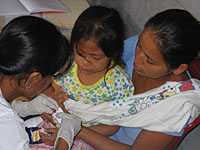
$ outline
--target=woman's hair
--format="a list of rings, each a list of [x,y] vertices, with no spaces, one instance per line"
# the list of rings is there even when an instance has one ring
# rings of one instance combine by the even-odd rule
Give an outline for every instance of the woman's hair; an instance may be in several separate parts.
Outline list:
[[[184,10],[176,9],[170,9],[159,13],[148,20],[146,24],[145,25],[145,29],[149,29],[154,32],[156,36],[155,40],[161,51],[166,60],[166,61],[171,69],[175,69],[180,66],[178,65],[185,64],[190,64],[191,61],[197,56],[200,49],[200,26],[199,21],[198,21],[188,12]]]
[[[61,69],[67,62],[68,66],[71,62],[72,56],[72,52],[69,47],[69,44],[67,40],[54,25],[47,21],[41,18],[30,16],[23,16],[14,19],[7,24],[3,29],[0,35],[0,73],[9,75],[22,74],[26,74],[31,72],[36,71],[40,72],[43,76],[52,75]]]
[[[115,10],[111,8],[107,8],[102,6],[92,6],[87,9],[80,15],[75,23],[74,27],[72,31],[71,41],[71,45],[73,48],[78,44],[80,40],[94,40],[97,44],[98,47],[101,48],[105,55],[110,58],[114,61],[114,64],[119,64],[119,65],[123,64],[121,58],[123,51],[124,29],[123,21],[122,20],[118,12]]]

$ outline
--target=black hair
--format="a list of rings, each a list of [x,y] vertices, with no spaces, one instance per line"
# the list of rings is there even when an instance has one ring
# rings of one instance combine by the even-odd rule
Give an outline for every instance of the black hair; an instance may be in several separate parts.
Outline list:
[[[166,61],[171,69],[175,69],[181,65],[182,64],[190,64],[191,61],[197,56],[200,49],[200,26],[199,21],[194,18],[190,13],[185,10],[177,9],[169,9],[164,11],[157,14],[148,20],[146,24],[145,25],[145,29],[150,28],[150,30],[154,32],[156,36],[155,35],[155,40],[161,51],[166,60]]]
[[[119,14],[115,9],[103,7],[104,6],[92,6],[88,8],[78,17],[78,18],[72,30],[71,43],[72,49],[81,40],[88,40],[92,39],[96,41],[98,47],[101,48],[105,55],[110,58],[114,61],[114,62],[113,66],[117,64],[122,66],[123,62],[121,58],[123,51],[124,29],[123,21],[122,20]]]
[[[56,27],[51,23],[41,18],[32,16],[22,16],[14,19],[7,24],[2,30],[0,37],[0,73],[8,75],[26,74],[31,72],[35,70],[39,72],[44,76],[53,75],[63,67],[66,63],[70,64],[72,60],[72,52],[70,48],[69,44],[67,40]]]

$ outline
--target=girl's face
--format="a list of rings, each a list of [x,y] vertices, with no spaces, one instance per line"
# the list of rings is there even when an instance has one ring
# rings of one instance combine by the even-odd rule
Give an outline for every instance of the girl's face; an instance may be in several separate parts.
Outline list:
[[[78,44],[76,45],[75,50],[75,61],[78,66],[79,71],[82,71],[86,73],[96,73],[101,72],[106,70],[109,64],[110,60],[104,53],[101,48],[99,48],[94,40],[80,40]]]
[[[149,78],[155,79],[164,77],[170,74],[169,68],[168,68],[163,56],[159,48],[156,44],[156,36],[151,29],[145,29],[140,35],[139,40],[137,44],[136,55],[134,67],[135,67],[135,71],[136,73]]]

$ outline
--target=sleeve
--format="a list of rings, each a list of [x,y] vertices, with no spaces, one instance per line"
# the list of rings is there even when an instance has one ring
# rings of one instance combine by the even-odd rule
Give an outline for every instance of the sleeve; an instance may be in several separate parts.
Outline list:
[[[133,68],[133,64],[135,57],[135,52],[138,39],[138,35],[133,35],[135,36],[132,36],[124,41],[124,49],[123,53],[122,58],[125,64],[125,71],[131,79]]]
[[[14,116],[1,116],[0,123],[0,134],[1,132],[0,141],[0,149],[3,150],[29,150],[29,142],[28,137],[25,131],[25,129],[23,125],[23,121],[19,118],[17,116],[13,115]]]
[[[125,98],[133,95],[134,91],[134,87],[132,82],[128,77],[126,73],[119,67],[116,67],[114,71],[113,70],[113,74],[112,77],[114,82],[110,85],[112,87],[110,87],[112,95],[112,100],[114,100],[125,99]]]

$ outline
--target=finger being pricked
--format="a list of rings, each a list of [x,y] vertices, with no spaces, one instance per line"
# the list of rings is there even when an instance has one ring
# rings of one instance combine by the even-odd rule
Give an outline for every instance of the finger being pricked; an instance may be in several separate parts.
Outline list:
[[[43,143],[47,145],[53,146],[55,142],[56,138],[56,133],[55,135],[53,134],[45,133],[41,132],[39,133]]]
[[[48,134],[56,135],[58,131],[58,128],[45,128],[44,131]]]

